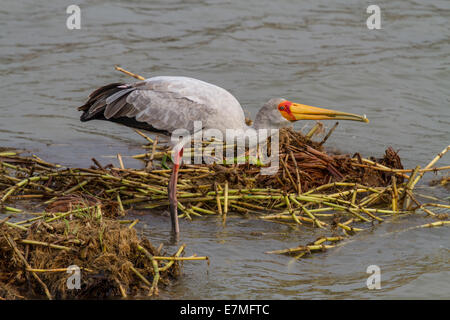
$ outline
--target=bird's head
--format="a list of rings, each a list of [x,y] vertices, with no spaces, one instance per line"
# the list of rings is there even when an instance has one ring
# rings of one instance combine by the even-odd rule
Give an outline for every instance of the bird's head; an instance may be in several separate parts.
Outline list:
[[[328,109],[315,107],[292,102],[282,98],[273,98],[268,101],[261,109],[257,115],[255,121],[256,128],[279,128],[289,126],[293,122],[299,120],[345,120],[360,121],[368,123],[369,121],[364,114],[364,116]]]

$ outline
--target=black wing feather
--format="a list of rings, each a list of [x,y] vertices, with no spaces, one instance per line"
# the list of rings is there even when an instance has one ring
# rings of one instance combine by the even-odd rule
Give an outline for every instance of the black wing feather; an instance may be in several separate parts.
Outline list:
[[[120,104],[119,112],[109,119],[106,118],[104,113],[107,106],[106,102],[107,98],[120,91],[128,89],[129,88],[124,88],[124,83],[112,83],[97,89],[90,94],[88,100],[84,105],[79,107],[78,110],[84,112],[79,119],[83,122],[94,120],[107,120],[125,125],[125,126],[159,133],[168,134],[169,131],[157,129],[145,122],[139,122],[134,117],[132,118],[124,116],[133,106],[127,103],[126,102],[126,98],[131,91],[125,94],[115,101],[114,103]]]

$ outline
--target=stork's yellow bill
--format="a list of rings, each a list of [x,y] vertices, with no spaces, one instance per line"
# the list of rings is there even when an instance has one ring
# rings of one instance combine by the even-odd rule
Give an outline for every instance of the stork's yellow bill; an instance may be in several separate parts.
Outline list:
[[[369,121],[365,115],[363,116],[345,112],[322,108],[307,105],[296,103],[289,101],[283,101],[278,105],[278,109],[284,118],[290,121],[305,120],[346,120],[359,121],[368,123]]]

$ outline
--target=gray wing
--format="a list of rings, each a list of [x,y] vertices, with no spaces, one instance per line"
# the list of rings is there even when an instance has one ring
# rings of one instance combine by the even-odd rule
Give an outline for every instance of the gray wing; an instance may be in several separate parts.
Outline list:
[[[216,86],[196,79],[181,77],[155,77],[134,84],[122,85],[113,84],[99,89],[92,93],[88,102],[79,109],[85,111],[82,117],[82,121],[103,117],[108,120],[112,120],[124,118],[131,118],[141,123],[145,123],[158,130],[172,132],[176,129],[182,128],[194,132],[194,121],[202,121],[202,128],[216,127],[226,122],[228,127],[235,127],[244,122],[245,117],[239,103],[228,91]]]

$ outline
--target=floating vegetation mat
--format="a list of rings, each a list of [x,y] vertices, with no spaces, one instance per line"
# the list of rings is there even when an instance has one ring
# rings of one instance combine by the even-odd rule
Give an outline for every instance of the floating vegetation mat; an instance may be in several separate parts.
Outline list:
[[[26,223],[8,223],[7,218],[0,221],[0,297],[8,299],[23,298],[89,298],[99,298],[137,296],[158,294],[158,281],[167,284],[169,280],[178,276],[180,265],[173,257],[161,257],[161,248],[154,248],[147,239],[139,239],[134,229],[123,225],[123,221],[117,221],[106,218],[96,209],[89,210],[79,209],[69,213],[77,218],[70,219],[66,214],[47,219],[34,219],[36,222],[26,227]],[[183,245],[174,257],[178,257],[183,250]],[[160,265],[162,258],[168,262],[163,266]],[[79,284],[74,278],[80,273]]]
[[[181,246],[174,255],[168,256],[162,250],[162,246],[155,248],[146,237],[139,239],[133,227],[137,221],[131,224],[127,221],[104,218],[99,205],[93,208],[85,207],[62,213],[55,213],[13,223],[8,221],[10,217],[0,220],[0,299],[101,299],[119,297],[141,297],[158,295],[158,284],[167,285],[180,274],[180,262],[184,260],[203,260],[207,257],[180,257],[186,245]]]
[[[163,266],[158,258],[162,254],[153,248],[148,241],[138,239],[133,230],[113,219],[125,215],[128,209],[164,209],[168,208],[167,187],[171,171],[167,166],[169,152],[168,147],[138,131],[149,142],[144,147],[148,152],[132,157],[144,161],[144,169],[127,169],[120,154],[118,158],[120,166],[103,165],[94,159],[92,168],[68,168],[47,162],[35,156],[24,156],[13,150],[0,151],[0,212],[15,214],[30,213],[29,204],[42,211],[30,219],[14,222],[4,220],[0,221],[0,297],[20,297],[25,295],[22,289],[32,287],[31,291],[38,296],[45,294],[49,297],[72,297],[70,292],[64,290],[65,278],[55,271],[76,263],[87,270],[87,276],[80,297],[152,294],[157,290],[155,279],[162,281],[178,274],[178,263],[167,257]],[[437,209],[450,209],[448,202],[436,200],[431,203],[420,203],[413,189],[425,173],[449,170],[450,167],[435,167],[436,162],[450,150],[450,145],[437,155],[425,168],[403,169],[399,155],[390,147],[382,157],[367,159],[358,154],[350,155],[326,153],[322,146],[335,127],[319,142],[312,142],[317,125],[306,135],[291,129],[280,130],[280,166],[276,175],[260,175],[261,166],[245,164],[182,165],[177,185],[180,217],[192,220],[198,216],[218,216],[225,224],[228,216],[253,216],[263,220],[303,227],[322,229],[330,234],[306,245],[270,252],[293,255],[298,257],[332,248],[340,241],[356,233],[366,230],[390,217],[418,212],[429,216],[434,220],[422,227],[439,226],[449,224],[447,213],[439,213]],[[191,257],[192,261],[207,257]],[[212,142],[202,142],[204,147]]]

